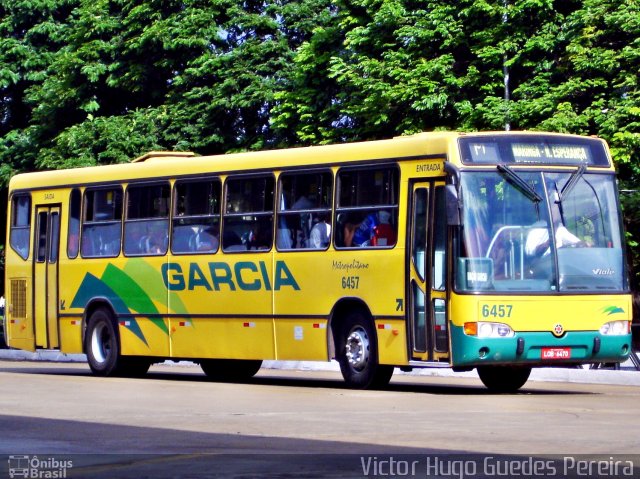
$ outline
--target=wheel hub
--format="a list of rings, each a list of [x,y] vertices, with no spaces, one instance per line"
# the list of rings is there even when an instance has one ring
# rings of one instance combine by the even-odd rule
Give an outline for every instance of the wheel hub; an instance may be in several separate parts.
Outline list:
[[[91,345],[92,353],[96,361],[100,363],[104,363],[110,353],[110,335],[105,325],[100,325],[94,329],[91,340]]]
[[[356,328],[351,332],[347,338],[345,346],[347,359],[351,367],[356,370],[360,371],[366,366],[369,360],[370,344],[368,336],[363,328]]]

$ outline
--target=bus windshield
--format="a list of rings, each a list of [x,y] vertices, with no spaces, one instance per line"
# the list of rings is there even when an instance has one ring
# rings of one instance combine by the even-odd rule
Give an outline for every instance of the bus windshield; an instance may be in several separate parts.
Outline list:
[[[584,167],[562,172],[519,171],[508,167],[498,167],[492,172],[462,172],[461,177],[461,191],[464,208],[462,235],[456,267],[456,286],[459,291],[540,292],[618,292],[625,289],[621,228],[616,199],[615,179],[613,175],[586,173]]]

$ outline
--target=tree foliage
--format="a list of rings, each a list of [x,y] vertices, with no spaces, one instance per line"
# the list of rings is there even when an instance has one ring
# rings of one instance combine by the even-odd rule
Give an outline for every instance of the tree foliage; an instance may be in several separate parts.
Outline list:
[[[456,2],[437,0],[209,0],[0,0],[0,187],[4,188],[14,172],[123,162],[152,149],[194,150],[202,154],[381,138],[427,130],[535,129],[599,135],[608,140],[625,189],[635,189],[640,179],[640,92],[637,66],[640,62],[640,2],[605,0],[460,0]],[[630,238],[640,242],[640,226],[628,220]],[[626,211],[637,211],[631,195],[625,202]]]

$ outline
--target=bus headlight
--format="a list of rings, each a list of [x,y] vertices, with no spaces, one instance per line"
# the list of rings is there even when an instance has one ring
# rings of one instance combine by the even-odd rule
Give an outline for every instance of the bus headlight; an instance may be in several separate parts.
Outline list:
[[[476,336],[479,338],[498,338],[513,337],[515,334],[511,327],[503,323],[483,322],[464,323],[464,333],[471,336]]]
[[[600,333],[603,335],[625,335],[630,333],[630,321],[612,321],[604,324],[600,329]]]

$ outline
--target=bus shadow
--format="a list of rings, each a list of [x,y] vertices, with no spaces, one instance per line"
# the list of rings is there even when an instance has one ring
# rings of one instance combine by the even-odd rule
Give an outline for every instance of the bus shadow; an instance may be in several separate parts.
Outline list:
[[[496,395],[504,396],[509,394],[491,392],[480,384],[457,384],[456,380],[465,378],[447,378],[446,383],[440,378],[418,377],[414,379],[401,375],[399,380],[392,379],[389,385],[382,388],[370,389],[365,391],[420,393],[439,395],[475,395],[479,396]],[[261,376],[260,374],[250,379],[225,382],[236,384],[248,384],[286,387],[335,389],[353,391],[338,376],[336,379],[318,378],[304,372],[288,371],[280,375]],[[509,395],[594,395],[599,393],[591,391],[574,391],[545,388],[541,382],[533,382],[524,386],[521,390]],[[213,383],[222,381],[214,381],[201,374],[193,372],[156,372],[152,371],[148,373],[147,378],[161,380],[202,382]],[[301,377],[290,377],[290,373],[298,373]]]
[[[555,388],[546,388],[543,382],[529,382],[520,390],[514,393],[493,393],[480,384],[459,384],[455,381],[469,378],[451,378],[399,376],[385,387],[362,391],[421,393],[421,394],[482,396],[493,395],[535,396],[554,395],[598,395],[598,391],[577,391],[561,389],[562,383],[554,383]],[[251,379],[230,381],[216,381],[210,379],[196,367],[190,368],[176,367],[177,371],[157,370],[152,369],[145,376],[127,379],[133,381],[156,381],[189,382],[258,385],[314,389],[319,388],[352,391],[337,375],[336,379],[314,377],[312,372],[287,370],[279,374],[269,370],[268,376],[259,374]],[[101,380],[102,378],[94,376],[88,368],[72,367],[48,363],[46,366],[14,367],[8,366],[0,367],[0,373],[60,376],[75,376]],[[299,377],[291,377],[291,374],[299,374]]]
[[[482,385],[465,385],[455,384],[455,378],[448,382],[439,384],[415,382],[396,382],[392,379],[390,384],[382,388],[370,389],[365,391],[417,393],[439,395],[464,395],[481,396],[502,395],[584,395],[599,394],[595,392],[541,389],[539,384],[535,384],[530,387],[524,386],[519,392],[508,394],[491,392]],[[262,384],[276,386],[310,388],[326,388],[348,390],[353,390],[340,380],[326,380],[311,378],[266,378],[256,377],[245,383]]]

